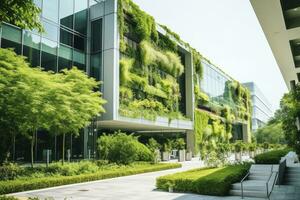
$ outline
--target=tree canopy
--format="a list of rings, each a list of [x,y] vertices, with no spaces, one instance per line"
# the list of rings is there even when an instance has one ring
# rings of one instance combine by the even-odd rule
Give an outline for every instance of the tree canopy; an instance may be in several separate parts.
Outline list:
[[[1,0],[0,3],[0,22],[4,21],[5,22],[13,24],[21,28],[26,29],[36,29],[41,32],[43,31],[43,28],[40,22],[39,15],[41,11],[35,4],[33,0]]]
[[[300,153],[300,134],[296,126],[296,118],[300,116],[300,84],[298,83],[293,91],[288,92],[290,93],[285,94],[281,101],[280,106],[280,117],[282,121],[284,134],[288,144],[296,149],[297,152]]]
[[[32,161],[33,163],[33,149],[35,138],[35,132],[40,129],[49,130],[58,134],[78,134],[79,130],[89,124],[93,118],[104,111],[102,105],[106,102],[101,97],[99,90],[99,82],[96,82],[93,78],[89,78],[86,74],[75,67],[69,70],[64,70],[60,73],[56,74],[52,72],[46,72],[39,68],[30,68],[24,57],[16,55],[12,50],[4,49],[0,49],[0,139],[4,141],[9,141],[17,133],[23,134],[31,138],[32,142],[31,147]],[[6,153],[9,146],[6,146],[6,151],[1,151]],[[6,143],[11,145],[11,142]],[[5,157],[5,154],[0,157]]]

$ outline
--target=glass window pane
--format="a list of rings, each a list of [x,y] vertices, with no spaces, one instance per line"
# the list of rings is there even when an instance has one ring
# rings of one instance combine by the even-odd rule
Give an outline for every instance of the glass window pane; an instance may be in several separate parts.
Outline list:
[[[101,53],[96,54],[92,55],[91,56],[91,64],[90,62],[91,68],[90,75],[98,81],[102,80],[101,79],[101,72],[102,64]]]
[[[77,68],[82,70],[85,71],[86,71],[86,55],[84,53],[77,50],[74,50],[73,53],[73,65],[77,67]]]
[[[98,19],[100,20],[93,21],[91,25],[91,36],[92,52],[102,51],[102,19]]]
[[[45,31],[42,35],[44,35],[42,36],[52,40],[57,41],[58,37],[58,27],[53,24],[43,21],[43,24]]]
[[[57,23],[58,23],[58,0],[43,0],[43,17],[44,17]]]
[[[77,50],[85,51],[85,39],[82,37],[75,35],[74,36],[74,48],[79,49]]]
[[[60,42],[69,46],[73,46],[73,34],[63,29],[60,29]]]
[[[65,26],[71,29],[73,29],[73,18],[74,4],[73,0],[60,0],[60,24]]]
[[[62,70],[62,69],[66,68],[70,69],[72,66],[72,50],[73,52],[72,48],[62,45],[60,45],[59,50],[58,67],[58,71]]]
[[[87,0],[75,0],[75,27],[74,29],[79,32],[83,34],[86,34],[87,24]]]
[[[56,72],[57,66],[57,42],[54,42],[50,40],[43,38],[42,39],[42,54],[41,63],[41,67],[48,71],[49,70]]]
[[[22,33],[21,29],[20,29],[10,26],[3,24],[2,26],[1,47],[4,48],[13,48],[14,50],[17,54],[21,54],[21,43]]]
[[[26,31],[24,34],[24,38],[23,53],[24,56],[27,57],[29,63],[31,63],[31,66],[36,67],[36,66],[40,66],[40,40],[41,40],[40,36],[36,35]]]

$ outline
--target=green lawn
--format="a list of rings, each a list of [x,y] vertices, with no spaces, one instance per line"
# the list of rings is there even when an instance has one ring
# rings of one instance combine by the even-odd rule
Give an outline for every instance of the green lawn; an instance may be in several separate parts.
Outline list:
[[[159,177],[156,182],[157,188],[167,191],[169,187],[172,187],[174,191],[181,192],[191,192],[201,194],[222,196],[227,195],[231,187],[231,184],[240,181],[246,174],[249,169],[250,165],[248,163],[243,165],[234,165],[217,168],[203,168],[177,173],[170,175]]]
[[[57,172],[50,168],[54,172],[52,173],[45,172],[50,169],[45,168],[33,173],[27,172],[22,175],[17,177],[13,180],[4,180],[0,181],[0,194],[5,194],[24,191],[44,188],[63,185],[83,182],[92,181],[117,177],[136,174],[156,171],[182,167],[181,164],[175,163],[161,163],[157,164],[143,163],[134,163],[130,165],[110,165],[110,164],[97,168],[96,167],[97,171],[91,172],[91,169],[85,171],[80,168],[75,171],[74,173],[70,173],[69,171],[73,172],[75,167],[66,163],[61,170],[60,168]],[[69,172],[62,176],[66,171]],[[30,169],[27,170],[30,171]]]

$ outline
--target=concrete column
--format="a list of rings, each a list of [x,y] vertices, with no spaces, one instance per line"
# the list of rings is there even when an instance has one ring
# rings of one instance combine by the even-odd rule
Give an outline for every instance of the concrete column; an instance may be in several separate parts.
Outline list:
[[[187,151],[189,151],[193,153],[194,156],[195,144],[195,140],[194,131],[191,130],[186,132],[186,137]]]
[[[243,141],[247,143],[251,143],[251,137],[250,124],[247,124],[243,123],[242,125],[243,137]]]

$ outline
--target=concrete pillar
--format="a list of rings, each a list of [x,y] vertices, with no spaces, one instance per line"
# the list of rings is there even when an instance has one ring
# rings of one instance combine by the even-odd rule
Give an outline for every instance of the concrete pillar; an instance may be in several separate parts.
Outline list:
[[[243,123],[242,125],[243,137],[243,141],[246,143],[251,143],[251,134],[250,125],[248,122],[247,124]]]
[[[193,153],[194,156],[195,146],[195,140],[194,131],[190,130],[192,131],[187,131],[186,133],[186,137],[187,151],[189,151]]]

